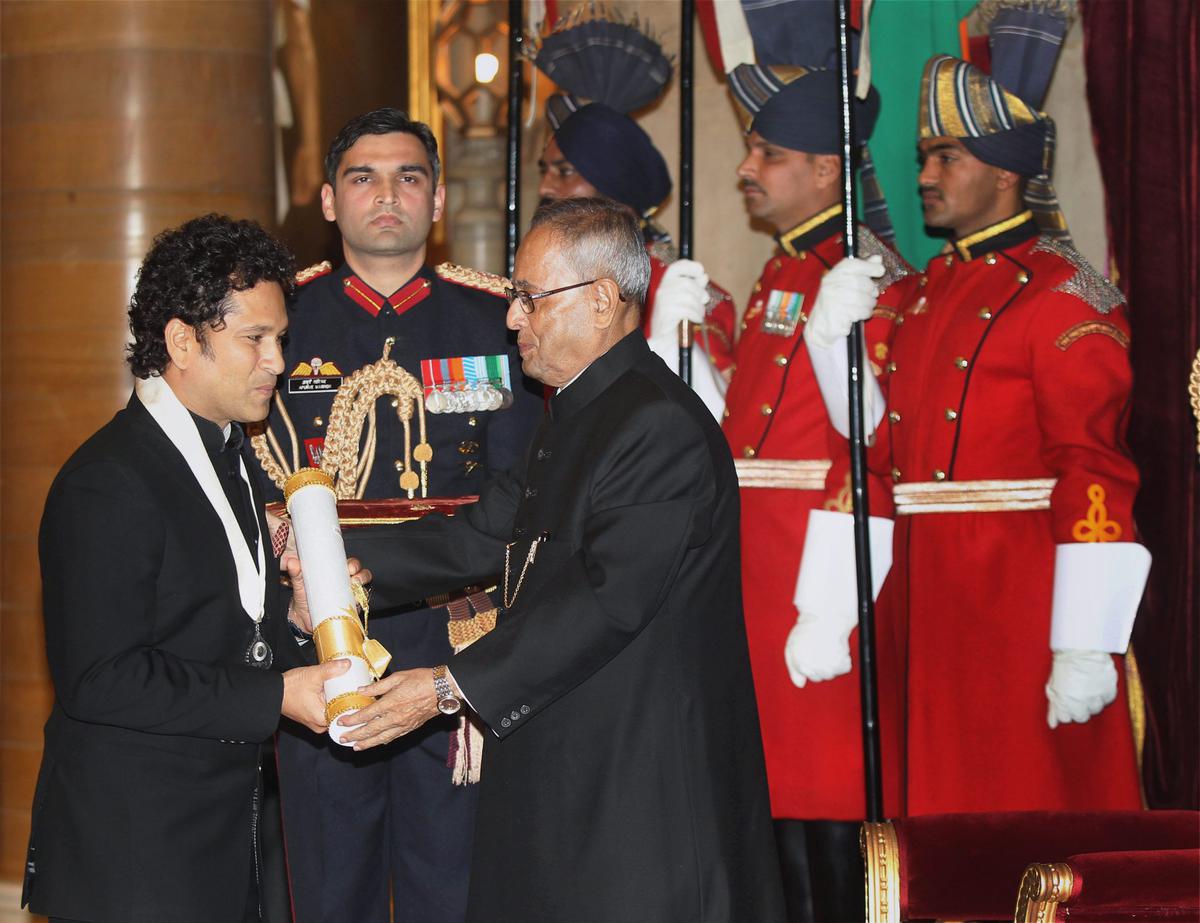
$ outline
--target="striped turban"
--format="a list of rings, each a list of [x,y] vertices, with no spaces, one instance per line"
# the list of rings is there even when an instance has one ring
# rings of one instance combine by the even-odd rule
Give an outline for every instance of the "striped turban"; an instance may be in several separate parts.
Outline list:
[[[1055,142],[1055,127],[1051,118],[1005,88],[982,70],[966,61],[946,55],[938,55],[927,61],[922,79],[918,124],[920,140],[938,137],[950,137],[959,140],[973,156],[985,163],[1026,177],[1025,198],[1043,233],[1060,240],[1069,241],[1069,232],[1051,182]]]

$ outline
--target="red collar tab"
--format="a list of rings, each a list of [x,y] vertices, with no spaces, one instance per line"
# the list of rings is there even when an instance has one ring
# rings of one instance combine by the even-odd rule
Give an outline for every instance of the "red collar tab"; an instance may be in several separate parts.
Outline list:
[[[398,316],[414,307],[430,295],[431,291],[431,282],[421,276],[417,276],[394,293],[387,299]]]
[[[377,316],[385,305],[390,305],[397,316],[402,315],[430,295],[431,285],[427,279],[417,276],[390,296],[384,297],[355,275],[351,274],[342,280],[344,291],[348,297],[372,316]]]
[[[348,297],[372,316],[377,316],[386,301],[386,299],[355,275],[351,273],[342,280],[343,290]]]

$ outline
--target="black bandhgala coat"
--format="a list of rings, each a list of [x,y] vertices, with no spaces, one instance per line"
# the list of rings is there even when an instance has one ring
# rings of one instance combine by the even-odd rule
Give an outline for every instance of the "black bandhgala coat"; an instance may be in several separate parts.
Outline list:
[[[478,503],[459,516],[364,530],[348,535],[349,545],[375,573],[375,592],[383,597],[423,595],[496,574],[507,566],[509,603],[493,631],[452,659],[450,670],[487,726],[471,882],[469,919],[478,923],[673,921],[680,923],[763,923],[784,919],[761,745],[741,608],[737,477],[725,440],[709,412],[634,331],[555,397],[520,469],[488,483]],[[524,568],[531,541],[539,546],[533,563]]]

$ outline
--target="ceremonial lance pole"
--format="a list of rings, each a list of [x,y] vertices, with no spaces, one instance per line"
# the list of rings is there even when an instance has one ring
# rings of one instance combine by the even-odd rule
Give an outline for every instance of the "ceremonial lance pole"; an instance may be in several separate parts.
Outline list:
[[[680,258],[692,259],[693,155],[694,129],[693,122],[693,40],[694,0],[681,0],[680,83],[679,251]],[[691,323],[684,319],[679,326],[679,349],[678,372],[684,383],[691,386],[692,382],[691,346],[693,337]]]
[[[518,241],[518,224],[520,217],[519,183],[520,179],[522,46],[524,41],[523,28],[522,0],[509,0],[508,9],[509,40],[508,45],[508,98],[505,227],[505,275],[511,277],[515,264],[515,257]]]
[[[863,405],[864,343],[862,321],[853,325],[848,341],[849,379],[849,408],[851,479],[858,601],[860,689],[867,822],[883,821],[882,782],[875,659],[874,614],[870,552],[868,496],[866,478],[866,449]],[[855,214],[856,205],[853,154],[853,96],[848,38],[850,0],[836,2],[839,81],[841,116],[843,210],[845,255],[854,258],[858,254]]]

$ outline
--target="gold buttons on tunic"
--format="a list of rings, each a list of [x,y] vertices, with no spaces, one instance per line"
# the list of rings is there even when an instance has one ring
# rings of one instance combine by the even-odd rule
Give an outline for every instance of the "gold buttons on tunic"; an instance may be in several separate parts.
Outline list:
[[[958,416],[957,412],[951,408],[947,408],[945,411],[945,419],[950,422],[952,422],[956,420]]]
[[[899,468],[893,467],[891,470],[891,477],[894,482],[899,482],[901,479],[901,472]]]
[[[391,407],[395,409],[399,407],[399,401],[397,398],[393,398],[390,403]]]
[[[985,321],[989,320],[994,316],[990,308],[985,306],[980,309],[978,313],[979,318],[985,320]]]
[[[743,450],[743,456],[747,458],[753,458],[756,454],[756,450],[750,446],[746,446]]]
[[[730,416],[730,411],[727,406],[722,412],[722,419],[728,419]]]
[[[886,367],[887,373],[895,373],[897,370],[897,366],[895,362],[889,362]]]
[[[476,415],[470,415],[467,419],[467,424],[470,426],[476,426],[478,421]]]
[[[988,265],[995,265],[997,261],[996,253],[987,253],[984,258],[984,262]]]
[[[395,345],[395,336],[390,336],[385,339],[385,345],[390,347]]]
[[[764,404],[761,406],[760,411],[763,416],[770,416],[773,412],[773,408],[768,404]]]
[[[961,370],[965,370],[968,368],[969,364],[968,360],[964,357],[960,356],[955,358],[954,363],[957,368]]]
[[[404,461],[400,459],[395,459],[394,464],[395,470],[399,471],[403,471],[405,467]]]
[[[804,311],[800,311],[798,318],[800,325],[806,324],[808,319],[808,315]]]
[[[320,416],[316,416],[313,420],[313,425],[316,427],[322,427],[324,424],[324,419]]]
[[[889,421],[894,424],[898,424],[901,420],[901,416],[899,412],[893,410],[888,412],[888,417]]]
[[[756,282],[754,285],[753,290],[755,293],[760,292],[762,287],[761,282]]]
[[[938,482],[946,480],[946,472],[940,469],[935,469],[932,474],[933,480]]]
[[[802,251],[797,254],[797,258],[801,261],[807,260],[807,251]]]
[[[905,319],[905,315],[901,314],[896,317],[894,321],[894,326],[903,326]]]
[[[918,282],[919,286],[922,287],[926,286],[928,279],[926,275],[923,274],[919,277]]]
[[[1017,272],[1016,278],[1017,282],[1022,285],[1026,284],[1029,280],[1028,274],[1024,270]]]
[[[778,366],[783,367],[787,365],[789,361],[788,357],[783,354],[777,354],[774,358],[774,363]]]

